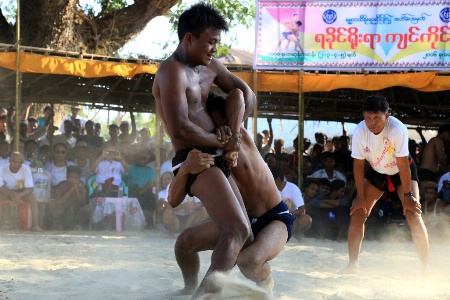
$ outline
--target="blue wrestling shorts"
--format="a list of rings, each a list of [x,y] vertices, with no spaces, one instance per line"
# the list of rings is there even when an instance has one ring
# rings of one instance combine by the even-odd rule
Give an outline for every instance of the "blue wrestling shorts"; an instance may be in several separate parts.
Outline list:
[[[216,148],[199,147],[195,149],[197,149],[203,153],[211,154],[214,158],[214,165],[211,165],[211,167],[215,167],[220,169],[227,179],[230,176],[231,172],[230,168],[224,159],[222,155],[218,153]],[[177,152],[172,160],[172,170],[175,177],[178,172],[178,170],[181,165],[186,159],[190,151],[195,148],[188,149],[184,149]],[[189,174],[188,180],[186,184],[185,191],[189,196],[193,197],[190,191],[190,188],[194,182],[198,174]]]
[[[296,217],[290,213],[288,207],[284,201],[281,201],[280,203],[259,217],[258,218],[254,218],[250,216],[249,217],[253,234],[254,234],[255,238],[259,232],[272,221],[277,220],[283,222],[286,226],[288,234],[288,238],[286,242],[288,242],[291,237],[293,224],[296,219]]]

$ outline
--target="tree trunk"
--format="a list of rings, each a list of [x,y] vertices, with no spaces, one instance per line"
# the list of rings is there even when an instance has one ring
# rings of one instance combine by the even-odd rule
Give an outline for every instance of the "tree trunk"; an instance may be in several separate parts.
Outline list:
[[[100,12],[97,16],[85,13],[78,5],[78,0],[21,0],[21,45],[57,49],[77,52],[82,51],[95,54],[109,55],[122,47],[141,32],[152,18],[165,14],[179,0],[135,0],[134,4],[109,13]],[[0,19],[0,43],[15,44],[15,26],[7,23],[2,13]]]

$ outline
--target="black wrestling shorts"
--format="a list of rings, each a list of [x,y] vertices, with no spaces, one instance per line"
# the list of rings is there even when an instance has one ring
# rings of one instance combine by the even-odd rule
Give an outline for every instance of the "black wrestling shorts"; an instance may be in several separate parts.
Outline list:
[[[211,165],[211,167],[217,167],[222,171],[226,178],[230,177],[231,171],[228,165],[224,159],[222,155],[217,154],[216,148],[199,147],[195,149],[197,149],[203,153],[207,153],[214,156],[214,165]],[[184,149],[177,152],[172,160],[172,165],[173,169],[172,170],[175,176],[178,172],[178,170],[181,165],[186,159],[190,151],[195,148],[188,149]],[[194,182],[198,174],[190,174],[188,180],[186,184],[185,191],[189,196],[193,197],[190,191],[190,188]]]
[[[396,192],[396,187],[401,185],[401,182],[399,173],[393,175],[381,174],[375,171],[373,168],[369,167],[369,168],[365,174],[365,178],[374,186],[378,189],[385,192]],[[419,182],[417,171],[417,167],[413,159],[410,156],[409,160],[410,164],[411,176],[411,180]]]
[[[290,213],[288,207],[284,201],[282,201],[273,208],[257,218],[249,217],[253,234],[256,237],[259,232],[272,221],[277,220],[283,222],[286,226],[288,234],[288,238],[286,242],[291,238],[293,224],[296,219],[296,217]]]

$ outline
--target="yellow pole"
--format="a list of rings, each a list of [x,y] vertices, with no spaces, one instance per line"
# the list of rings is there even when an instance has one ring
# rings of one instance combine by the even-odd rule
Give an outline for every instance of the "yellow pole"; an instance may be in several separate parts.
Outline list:
[[[15,108],[16,112],[15,117],[15,133],[14,135],[15,147],[14,151],[19,152],[19,142],[18,142],[20,138],[19,134],[20,124],[21,109],[20,105],[21,101],[21,88],[22,86],[20,68],[20,0],[17,0],[16,23],[16,91]]]
[[[252,123],[254,139],[254,143],[257,144],[257,129],[258,109],[258,75],[257,70],[253,70],[253,91],[256,96],[256,101],[255,105],[253,109],[253,123]]]
[[[303,163],[304,141],[304,118],[305,112],[304,101],[302,91],[302,83],[304,72],[305,71],[301,70],[299,72],[298,89],[299,87],[298,94],[299,100],[298,104],[299,108],[298,117],[298,142],[297,146],[298,152],[297,150],[298,162],[298,185],[301,190],[303,190]]]

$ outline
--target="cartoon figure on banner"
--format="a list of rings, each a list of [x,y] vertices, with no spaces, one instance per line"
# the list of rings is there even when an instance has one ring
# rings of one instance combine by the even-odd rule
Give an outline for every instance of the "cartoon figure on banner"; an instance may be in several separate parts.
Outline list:
[[[283,31],[277,46],[274,52],[278,52],[280,47],[283,43],[283,42],[287,41],[285,48],[286,51],[292,41],[295,44],[294,51],[299,51],[303,54],[304,52],[299,40],[299,31],[301,25],[302,27],[302,23],[299,19],[299,15],[298,14],[294,14],[292,19],[286,20],[283,23],[284,27],[285,25],[285,30]]]

